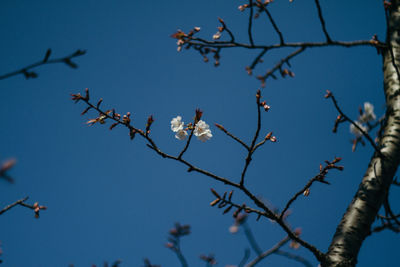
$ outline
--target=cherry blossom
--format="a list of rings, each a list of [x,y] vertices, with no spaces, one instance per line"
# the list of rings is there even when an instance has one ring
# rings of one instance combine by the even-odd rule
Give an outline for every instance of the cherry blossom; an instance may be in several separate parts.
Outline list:
[[[354,124],[350,124],[350,132],[354,134],[357,137],[359,137],[363,135],[361,131],[356,127],[355,126]],[[360,122],[359,121],[355,121],[355,124],[361,128],[364,132],[368,132],[368,127],[364,125]]]
[[[204,142],[210,139],[212,136],[211,130],[209,129],[209,125],[204,122],[203,120],[199,120],[196,125],[195,127],[194,134],[197,138],[203,142]]]
[[[176,133],[175,136],[176,138],[180,140],[184,140],[188,134],[186,130],[184,128],[184,123],[181,116],[177,116],[171,120],[171,130]]]
[[[374,121],[376,118],[376,116],[374,112],[374,107],[371,103],[367,102],[365,102],[364,105],[364,112],[360,118],[359,117],[360,122],[365,123],[369,122],[370,121]]]

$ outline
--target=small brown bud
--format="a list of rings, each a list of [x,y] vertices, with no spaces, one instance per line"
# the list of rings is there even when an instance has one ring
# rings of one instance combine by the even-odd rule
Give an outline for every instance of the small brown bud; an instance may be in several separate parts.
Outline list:
[[[195,114],[196,114],[195,117],[195,123],[196,123],[201,120],[201,118],[203,113],[204,112],[199,109],[196,109]]]
[[[216,197],[219,199],[221,199],[221,196],[212,188],[210,188],[211,191],[214,195]]]
[[[261,93],[261,91],[259,90],[257,90],[256,97],[258,103],[260,103]]]
[[[304,196],[309,196],[310,192],[310,190],[308,187],[303,193]]]
[[[326,95],[323,97],[328,98],[332,97],[332,95],[331,91],[327,90],[326,91]]]
[[[252,69],[248,66],[245,67],[245,68],[248,74],[248,75],[252,75]]]
[[[217,123],[215,123],[215,126],[221,130],[225,132],[226,131],[224,127],[221,125]]]
[[[100,98],[96,106],[98,108],[99,108],[103,100],[104,99]]]
[[[210,203],[211,206],[215,206],[217,204],[219,204],[217,203],[221,200],[218,198],[216,199]]]
[[[85,90],[85,100],[89,101],[88,100],[90,99],[89,90],[87,87]]]
[[[223,211],[223,214],[225,214],[229,212],[233,206],[232,205],[228,207]]]
[[[118,122],[116,122],[112,124],[109,129],[111,130],[118,125]]]

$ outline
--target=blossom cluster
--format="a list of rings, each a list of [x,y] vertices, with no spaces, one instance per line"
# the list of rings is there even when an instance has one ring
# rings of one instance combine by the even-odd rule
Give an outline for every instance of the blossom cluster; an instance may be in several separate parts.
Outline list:
[[[358,119],[355,123],[362,131],[367,132],[368,132],[369,128],[368,123],[372,121],[376,120],[376,116],[374,112],[374,106],[370,103],[365,101],[364,106],[364,111],[359,113],[361,113],[361,114]],[[357,138],[362,136],[362,132],[353,124],[351,124],[350,127],[350,132],[354,134]]]
[[[192,127],[193,127],[191,123],[185,126],[181,116],[177,116],[171,120],[171,130],[175,133],[175,137],[180,140],[184,140],[188,135],[188,131],[189,129],[193,129]],[[200,140],[204,142],[208,140],[212,137],[212,134],[208,124],[206,123],[202,120],[198,120],[194,128],[193,134]]]

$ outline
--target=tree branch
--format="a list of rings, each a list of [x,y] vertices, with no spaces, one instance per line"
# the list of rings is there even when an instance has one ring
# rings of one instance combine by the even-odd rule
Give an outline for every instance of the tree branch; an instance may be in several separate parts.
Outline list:
[[[84,50],[78,50],[73,53],[73,54],[60,58],[53,59],[49,60],[49,58],[51,54],[51,49],[48,49],[45,56],[43,60],[37,62],[20,69],[6,74],[0,75],[0,80],[1,80],[15,76],[20,75],[24,75],[26,79],[33,78],[37,78],[38,76],[39,75],[35,72],[31,71],[30,70],[38,67],[43,65],[52,64],[63,63],[67,65],[72,68],[76,68],[79,66],[70,59],[84,55],[87,52]]]
[[[322,29],[325,35],[326,39],[328,43],[331,43],[332,41],[326,29],[326,27],[324,19],[322,13],[321,7],[319,1],[320,0],[315,0],[315,2],[318,12],[319,19],[322,27]]]

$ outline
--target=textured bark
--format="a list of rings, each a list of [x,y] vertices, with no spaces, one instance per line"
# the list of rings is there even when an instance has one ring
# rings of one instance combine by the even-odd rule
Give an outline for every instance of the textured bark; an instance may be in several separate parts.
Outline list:
[[[355,266],[357,262],[357,256],[361,246],[366,237],[370,234],[370,229],[383,202],[390,186],[400,161],[400,99],[399,74],[395,67],[394,63],[399,66],[400,58],[400,11],[399,4],[400,0],[393,1],[389,16],[389,25],[387,35],[387,41],[390,42],[394,58],[389,48],[383,52],[384,89],[386,100],[387,109],[386,114],[386,121],[383,127],[383,134],[379,142],[379,146],[382,156],[375,152],[370,162],[367,170],[357,192],[337,228],[327,253],[325,262],[322,262],[322,266]]]

